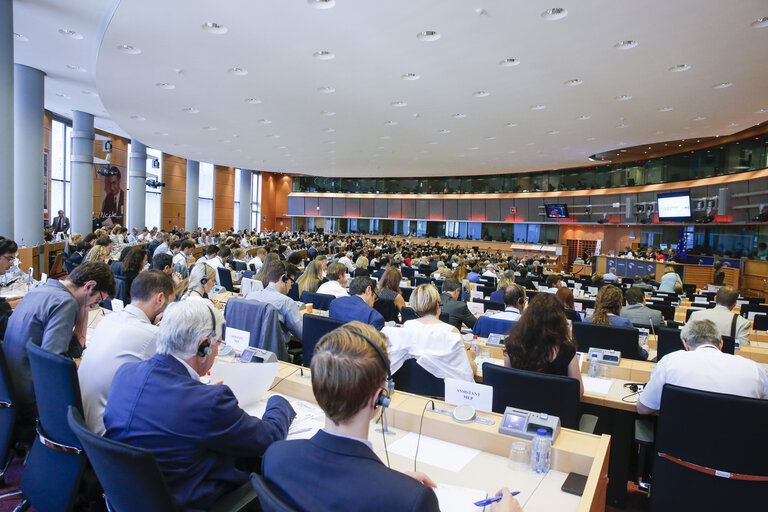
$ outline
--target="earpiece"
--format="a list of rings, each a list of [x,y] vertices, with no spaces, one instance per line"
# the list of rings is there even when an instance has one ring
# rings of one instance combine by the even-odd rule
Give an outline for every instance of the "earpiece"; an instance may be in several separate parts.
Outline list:
[[[394,382],[392,378],[389,364],[386,357],[380,347],[367,336],[359,332],[352,329],[346,329],[350,332],[353,333],[362,338],[373,347],[378,354],[387,373],[387,384],[386,389],[383,390],[377,398],[375,404],[376,407],[380,406],[383,408],[387,408],[391,402],[390,393],[394,388]]]
[[[209,339],[199,345],[197,353],[197,356],[201,357],[205,357],[212,353],[211,343],[210,340],[216,340],[216,325],[215,316],[213,311],[210,307],[206,305],[210,315],[212,324],[211,332],[209,335]]]

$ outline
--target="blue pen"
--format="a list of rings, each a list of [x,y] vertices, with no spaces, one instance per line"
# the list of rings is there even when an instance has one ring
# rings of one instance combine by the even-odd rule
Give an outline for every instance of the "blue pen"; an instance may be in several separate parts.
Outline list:
[[[476,502],[474,504],[475,506],[480,507],[484,507],[491,504],[501,500],[503,496],[499,496],[491,498],[490,498]],[[512,496],[516,496],[516,495],[520,494],[519,490],[511,493]]]

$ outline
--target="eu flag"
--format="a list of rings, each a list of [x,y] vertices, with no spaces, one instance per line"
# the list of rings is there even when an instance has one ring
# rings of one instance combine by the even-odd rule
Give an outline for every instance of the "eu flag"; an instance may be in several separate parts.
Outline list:
[[[681,229],[678,242],[676,253],[677,257],[681,259],[678,261],[685,261],[687,253],[687,242],[686,237],[685,226],[681,226]]]

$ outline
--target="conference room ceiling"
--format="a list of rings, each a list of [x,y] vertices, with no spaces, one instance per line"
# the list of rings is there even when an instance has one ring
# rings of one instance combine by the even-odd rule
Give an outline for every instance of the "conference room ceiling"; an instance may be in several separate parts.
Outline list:
[[[449,176],[554,169],[589,165],[588,155],[659,142],[729,134],[768,120],[768,66],[763,65],[768,43],[768,5],[764,0],[604,1],[555,2],[547,1],[390,0],[385,2],[334,0],[120,1],[85,72],[73,74],[91,76],[110,120],[96,121],[108,130],[129,134],[154,148],[186,158],[251,169],[326,176]],[[112,8],[90,0],[65,8],[90,12],[89,24],[97,24]],[[51,48],[57,71],[70,61],[62,48]],[[46,22],[58,23],[56,9],[47,8]],[[76,106],[103,117],[100,105]],[[49,81],[46,105],[61,80]]]

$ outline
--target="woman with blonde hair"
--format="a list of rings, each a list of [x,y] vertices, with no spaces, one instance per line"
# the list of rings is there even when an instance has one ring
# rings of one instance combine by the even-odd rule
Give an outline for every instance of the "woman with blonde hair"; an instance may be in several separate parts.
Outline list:
[[[304,291],[315,293],[323,281],[322,268],[322,263],[316,259],[311,261],[304,272],[297,280],[299,298]]]
[[[110,253],[106,247],[102,245],[96,245],[90,249],[85,258],[84,263],[93,262],[102,262],[107,263],[110,258]]]
[[[356,259],[355,265],[355,269],[352,277],[366,276],[370,276],[368,269],[369,261],[365,256],[361,256]]]
[[[208,294],[216,284],[216,270],[212,266],[205,263],[198,263],[193,266],[188,279],[184,281],[185,285],[179,291],[181,294],[181,300],[197,297],[202,298],[208,298]]]

